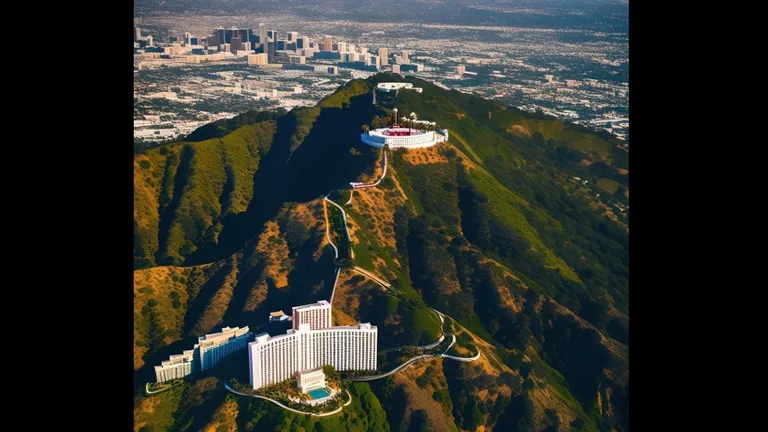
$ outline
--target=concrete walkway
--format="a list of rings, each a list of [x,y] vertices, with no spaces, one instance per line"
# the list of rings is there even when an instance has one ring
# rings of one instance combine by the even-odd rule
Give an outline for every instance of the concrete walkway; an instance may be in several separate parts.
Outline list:
[[[299,414],[308,415],[318,417],[323,417],[328,416],[339,413],[343,410],[343,407],[347,406],[351,403],[352,399],[351,395],[346,389],[345,391],[349,398],[348,402],[344,404],[338,408],[332,411],[324,413],[315,413],[300,411],[289,407],[273,399],[262,396],[256,395],[247,394],[239,392],[233,389],[225,381],[225,389],[233,393],[241,396],[250,397],[266,400],[275,404],[289,411]]]

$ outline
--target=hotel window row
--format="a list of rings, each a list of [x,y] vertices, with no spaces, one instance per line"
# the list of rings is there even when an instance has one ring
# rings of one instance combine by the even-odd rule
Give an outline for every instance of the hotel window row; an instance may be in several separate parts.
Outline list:
[[[331,365],[339,371],[350,370],[375,370],[377,366],[377,327],[366,323],[355,326],[332,327],[313,331],[307,323],[302,323],[297,330],[289,330],[288,334],[272,337],[267,334],[257,335],[255,341],[249,344],[249,358],[251,387],[255,389],[280,382],[293,377],[297,372],[327,365]]]

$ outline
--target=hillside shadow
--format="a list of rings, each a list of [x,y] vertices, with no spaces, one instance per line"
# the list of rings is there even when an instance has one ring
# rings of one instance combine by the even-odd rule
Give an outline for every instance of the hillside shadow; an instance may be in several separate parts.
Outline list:
[[[163,257],[167,252],[167,244],[172,222],[189,175],[190,163],[193,153],[193,148],[185,145],[181,152],[179,165],[173,180],[173,196],[170,202],[160,212],[158,231],[158,243],[159,247],[154,260],[162,265],[173,264],[172,259],[164,259]]]
[[[286,192],[282,178],[284,174],[286,162],[290,153],[290,138],[296,127],[296,117],[292,112],[278,119],[277,127],[272,146],[259,162],[259,168],[255,173],[253,179],[253,196],[245,212],[227,215],[222,221],[223,227],[218,239],[218,243],[208,245],[198,250],[187,259],[187,264],[193,265],[217,260],[236,252],[263,227],[264,223],[277,215],[285,199]]]
[[[252,320],[246,320],[248,312],[243,310],[252,291],[257,285],[265,267],[262,260],[257,265],[247,271],[238,281],[235,287],[227,309],[223,317],[223,323],[235,322],[240,324],[234,324],[239,326],[244,325],[253,325],[258,324]]]
[[[188,308],[184,318],[183,334],[189,336],[194,336],[193,332],[196,321],[201,317],[212,298],[224,283],[226,277],[232,269],[230,261],[222,264],[220,268],[215,272],[213,276],[206,281]]]
[[[324,108],[300,146],[291,154],[291,138],[297,127],[296,114],[292,112],[278,119],[276,132],[271,148],[260,161],[259,168],[254,175],[254,195],[246,211],[237,215],[229,214],[222,222],[223,227],[217,243],[206,246],[193,253],[186,261],[186,266],[215,261],[235,252],[262,229],[264,223],[275,217],[285,202],[305,202],[323,196],[337,188],[347,188],[349,182],[357,178],[374,163],[379,154],[375,150],[360,143],[360,125],[370,123],[378,108],[371,104],[372,95],[369,93],[351,98],[349,106],[342,108]],[[356,148],[356,155],[349,152],[351,148]]]

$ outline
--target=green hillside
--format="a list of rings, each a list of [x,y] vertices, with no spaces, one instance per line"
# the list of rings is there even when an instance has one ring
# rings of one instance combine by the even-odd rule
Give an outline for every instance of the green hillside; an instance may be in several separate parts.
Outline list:
[[[626,204],[628,181],[627,151],[608,136],[410,78],[423,92],[403,91],[379,105],[373,105],[371,90],[377,82],[405,80],[398,75],[378,74],[366,80],[353,80],[314,106],[269,114],[251,112],[198,129],[187,141],[160,146],[135,155],[135,226],[134,347],[136,430],[447,430],[550,431],[555,430],[628,431],[628,267],[627,220],[607,210],[597,192]],[[432,307],[448,315],[446,330],[458,336],[452,355],[471,356],[480,349],[482,356],[472,364],[439,359],[416,363],[388,378],[351,386],[355,402],[341,414],[320,420],[292,414],[273,405],[228,394],[222,387],[225,379],[248,380],[242,354],[170,391],[147,397],[140,388],[153,377],[152,367],[171,354],[190,348],[196,337],[228,325],[275,332],[266,322],[266,313],[330,297],[337,263],[344,265],[333,301],[335,323],[344,325],[366,320],[379,327],[379,348],[432,343],[440,336],[440,323]],[[401,113],[414,112],[450,131],[449,141],[429,149],[389,151],[387,176],[378,187],[330,194],[346,210],[351,243],[342,242],[340,211],[324,209],[322,196],[353,181],[370,181],[381,176],[382,152],[359,143],[360,126],[377,122],[396,106]],[[326,240],[325,213],[331,218],[331,233],[344,251],[338,261]],[[350,269],[357,265],[392,285],[386,289]]]

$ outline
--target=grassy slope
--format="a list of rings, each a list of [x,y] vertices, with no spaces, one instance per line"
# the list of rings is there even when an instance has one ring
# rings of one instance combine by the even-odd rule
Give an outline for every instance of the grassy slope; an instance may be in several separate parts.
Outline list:
[[[144,365],[144,356],[151,350],[156,350],[182,337],[184,328],[184,318],[190,304],[194,299],[205,281],[211,265],[202,265],[195,267],[182,268],[176,267],[158,267],[136,271],[134,275],[134,369],[138,369]]]
[[[185,258],[199,248],[209,243],[216,243],[224,219],[231,214],[237,214],[246,210],[253,196],[253,175],[258,168],[260,159],[270,147],[276,126],[276,121],[266,121],[242,127],[221,138],[216,138],[194,143],[180,143],[154,149],[135,156],[134,166],[135,188],[134,211],[136,247],[135,260],[139,266],[158,263],[181,265]]]

